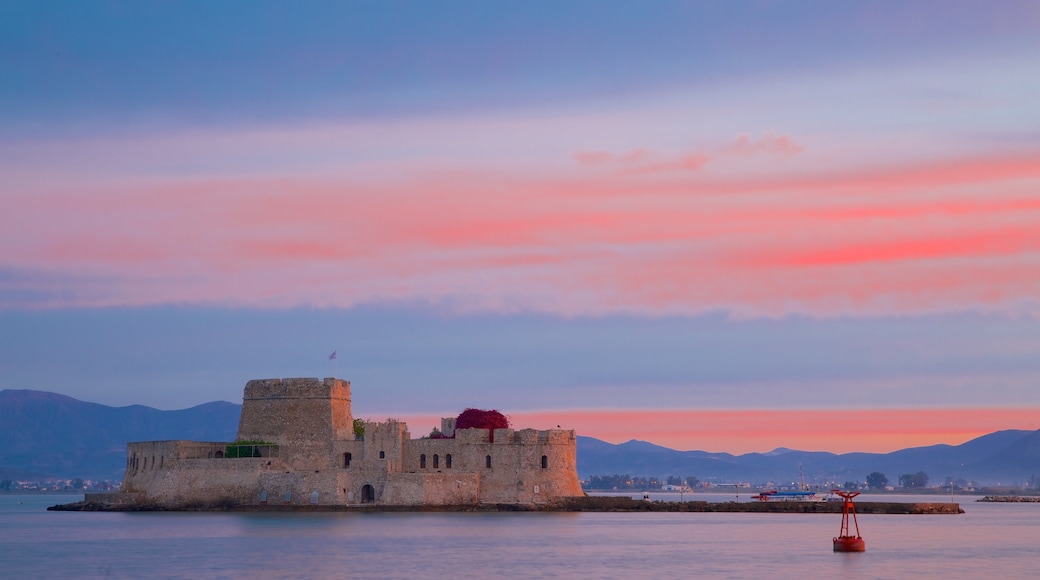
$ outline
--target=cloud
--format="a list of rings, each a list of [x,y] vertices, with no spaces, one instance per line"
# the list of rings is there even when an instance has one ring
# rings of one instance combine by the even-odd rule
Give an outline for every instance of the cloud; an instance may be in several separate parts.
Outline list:
[[[707,164],[715,160],[744,159],[763,154],[787,158],[801,153],[805,149],[786,134],[778,136],[767,132],[761,140],[756,141],[746,135],[741,135],[734,141],[714,148],[711,152],[699,151],[668,155],[648,148],[637,148],[618,154],[607,151],[596,150],[580,151],[572,155],[579,164],[586,166],[616,166],[622,174],[646,174],[676,172],[695,172],[700,170]]]
[[[580,151],[574,154],[574,159],[580,164],[593,166],[615,164],[629,166],[636,165],[645,160],[652,159],[660,154],[651,149],[643,148],[634,149],[618,154],[607,151]]]
[[[883,240],[873,239],[854,244],[844,243],[822,248],[791,252],[785,255],[763,260],[760,253],[758,264],[776,266],[803,267],[847,266],[865,263],[901,261],[925,261],[977,257],[1014,257],[1021,254],[1040,251],[1040,233],[1034,225],[1020,228],[995,227],[987,231],[958,231],[922,237],[913,234],[905,235],[905,239]]]
[[[702,169],[705,164],[713,159],[707,155],[700,153],[691,153],[672,159],[659,162],[652,162],[636,164],[623,170],[624,174],[640,174],[689,171],[694,172]]]
[[[408,156],[347,163],[344,171],[288,172],[284,167],[209,175],[129,172],[115,161],[129,156],[135,168],[157,152],[134,152],[128,143],[90,147],[91,163],[56,174],[0,168],[18,178],[0,217],[1,268],[46,273],[68,283],[33,294],[15,292],[31,307],[34,296],[60,296],[72,305],[193,303],[262,306],[322,305],[345,306],[380,300],[412,300],[559,313],[692,313],[723,309],[748,315],[800,312],[816,314],[907,312],[1023,304],[1039,291],[1027,268],[1040,259],[1040,204],[1033,192],[1040,177],[1040,154],[1026,150],[893,161],[826,163],[786,133],[767,133],[757,139],[742,135],[701,152],[667,153],[665,148],[633,147],[575,153],[578,169],[534,157],[516,165]],[[288,141],[291,149],[346,141],[346,133],[323,126],[314,137],[301,130],[254,136]],[[172,155],[208,146],[181,135],[158,143],[156,151]],[[234,138],[216,139],[218,151],[234,150]],[[392,140],[364,126],[361,138]],[[76,145],[65,142],[62,155],[75,158]],[[449,127],[443,123],[430,126],[431,136]],[[110,157],[111,173],[97,171]]]
[[[623,174],[640,174],[679,171],[696,171],[702,168],[704,164],[710,161],[710,157],[701,153],[689,153],[676,156],[669,156],[648,148],[638,148],[616,154],[608,151],[579,151],[572,156],[580,165],[613,167]]]
[[[740,135],[735,141],[720,148],[720,155],[740,157],[749,157],[760,154],[770,154],[785,157],[791,157],[804,151],[804,147],[795,143],[793,139],[786,135],[777,136],[771,133],[767,133],[757,142],[746,135]]]

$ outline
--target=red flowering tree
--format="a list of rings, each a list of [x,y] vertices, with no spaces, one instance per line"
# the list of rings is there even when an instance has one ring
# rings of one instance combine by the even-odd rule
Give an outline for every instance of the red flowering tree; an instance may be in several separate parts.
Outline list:
[[[509,428],[509,421],[504,415],[496,410],[483,410],[471,408],[467,408],[457,417],[455,429],[481,428],[489,430],[491,441],[493,441],[494,429]]]

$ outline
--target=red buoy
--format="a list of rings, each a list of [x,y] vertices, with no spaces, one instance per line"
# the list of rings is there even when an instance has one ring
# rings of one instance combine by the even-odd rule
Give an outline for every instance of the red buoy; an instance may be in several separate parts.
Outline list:
[[[833,552],[865,552],[865,542],[860,535],[853,502],[852,498],[860,494],[857,492],[844,492],[837,490],[832,490],[832,493],[844,498],[842,522],[839,536],[833,538]],[[849,518],[850,512],[855,528],[855,536],[851,535],[849,528]]]

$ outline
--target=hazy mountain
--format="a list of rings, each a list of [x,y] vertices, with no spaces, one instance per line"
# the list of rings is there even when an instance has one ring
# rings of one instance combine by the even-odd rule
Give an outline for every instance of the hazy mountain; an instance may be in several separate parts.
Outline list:
[[[907,449],[885,454],[808,452],[779,448],[770,452],[739,455],[693,451],[678,451],[636,439],[617,445],[584,436],[578,436],[578,470],[580,476],[623,474],[638,476],[695,476],[704,481],[797,482],[800,465],[807,482],[862,480],[871,472],[880,471],[895,485],[900,475],[925,471],[933,484],[941,483],[948,476],[984,484],[1026,482],[1032,475],[1040,475],[1040,431],[1007,430],[989,434],[957,446],[941,445]],[[0,479],[35,479],[47,476],[119,480],[123,474],[127,441],[182,439],[205,441],[231,441],[235,438],[241,405],[217,401],[178,411],[163,411],[143,406],[113,407],[81,401],[54,393],[26,390],[2,390],[0,400]]]
[[[932,485],[942,483],[948,476],[984,484],[1026,483],[1034,475],[1040,476],[1040,431],[1006,430],[982,436],[957,446],[939,445],[906,449],[885,454],[806,452],[780,448],[768,453],[752,453],[736,456],[725,453],[708,453],[700,451],[677,451],[635,440],[617,445],[582,436],[578,436],[578,468],[580,476],[623,474],[637,476],[695,476],[704,481],[731,482],[736,481],[785,483],[798,481],[801,467],[806,483],[833,481],[863,481],[868,473],[877,471],[885,474],[893,485],[897,485],[900,475],[922,471],[928,474]]]
[[[0,397],[0,479],[26,479],[42,476],[121,480],[126,459],[126,445],[127,441],[182,439],[209,441],[229,441],[235,438],[241,406],[225,402],[213,402],[182,410],[164,411],[144,406],[114,407],[80,401],[60,394],[27,390],[2,390]]]

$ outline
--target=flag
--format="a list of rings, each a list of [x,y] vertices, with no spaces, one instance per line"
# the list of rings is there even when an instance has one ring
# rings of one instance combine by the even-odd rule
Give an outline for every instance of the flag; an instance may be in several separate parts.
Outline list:
[[[328,357],[329,360],[336,360],[337,358],[337,351],[333,351]]]

